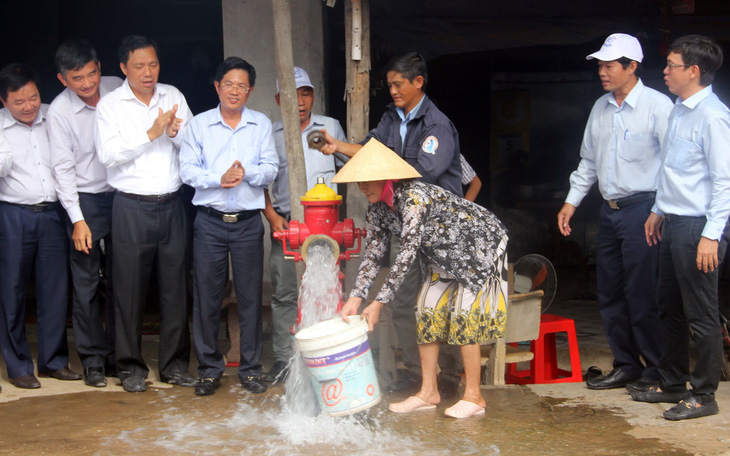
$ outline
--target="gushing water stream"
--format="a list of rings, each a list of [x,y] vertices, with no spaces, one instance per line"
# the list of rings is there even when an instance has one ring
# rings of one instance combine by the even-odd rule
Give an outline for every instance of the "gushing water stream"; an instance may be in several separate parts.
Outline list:
[[[337,315],[337,306],[342,296],[341,284],[338,278],[339,269],[331,248],[327,245],[313,245],[308,251],[305,270],[299,292],[299,304],[301,311],[301,321],[297,330],[309,327],[319,322],[333,318]],[[314,416],[318,414],[319,410],[315,395],[309,376],[309,372],[299,351],[295,349],[295,353],[289,363],[290,372],[286,382],[286,394],[283,401],[284,409],[295,415],[306,416]]]

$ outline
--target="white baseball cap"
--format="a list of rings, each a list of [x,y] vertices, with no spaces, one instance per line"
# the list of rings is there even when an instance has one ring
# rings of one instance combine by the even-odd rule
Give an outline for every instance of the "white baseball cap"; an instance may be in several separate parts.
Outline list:
[[[294,73],[295,77],[296,89],[303,87],[307,87],[314,88],[307,73],[304,69],[298,67],[294,67]],[[277,78],[276,84],[277,94],[279,91],[279,83]]]
[[[616,33],[611,35],[607,38],[599,51],[589,55],[586,58],[587,60],[596,59],[604,61],[613,61],[623,57],[639,62],[643,60],[643,54],[641,46],[637,38],[628,34]]]

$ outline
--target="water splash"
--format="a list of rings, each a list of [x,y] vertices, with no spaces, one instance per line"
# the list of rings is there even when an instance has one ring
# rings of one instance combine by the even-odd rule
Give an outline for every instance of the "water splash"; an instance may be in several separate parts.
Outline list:
[[[330,245],[325,244],[315,244],[310,247],[307,253],[306,266],[299,292],[299,306],[301,310],[301,321],[296,329],[300,330],[325,320],[331,319],[337,316],[337,307],[342,298],[342,289],[339,277],[339,267]],[[289,374],[285,383],[286,391],[282,404],[285,411],[298,416],[316,416],[319,412],[319,407],[311,381],[309,372],[299,351],[295,349],[295,353],[289,362]]]
[[[271,456],[310,455],[318,456],[327,455],[366,456],[374,455],[421,456],[440,456],[444,454],[478,454],[484,456],[496,456],[501,453],[495,446],[482,443],[477,437],[484,432],[451,420],[449,426],[445,426],[446,419],[442,417],[415,416],[407,420],[401,420],[380,406],[361,414],[344,417],[332,417],[324,414],[310,417],[296,416],[278,407],[275,400],[263,400],[237,387],[231,387],[230,394],[237,400],[227,406],[215,408],[186,405],[183,408],[165,406],[159,413],[160,418],[134,429],[103,440],[96,454],[102,456],[122,454],[191,455],[246,455],[257,454]],[[184,399],[177,393],[159,392],[164,395],[173,393],[176,403]]]

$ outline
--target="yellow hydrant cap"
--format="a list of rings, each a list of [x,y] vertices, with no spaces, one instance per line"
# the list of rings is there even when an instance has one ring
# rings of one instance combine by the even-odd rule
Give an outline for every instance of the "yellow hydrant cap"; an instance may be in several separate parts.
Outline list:
[[[335,191],[322,182],[319,182],[311,189],[302,197],[301,196],[301,201],[342,201],[342,196],[337,194]]]

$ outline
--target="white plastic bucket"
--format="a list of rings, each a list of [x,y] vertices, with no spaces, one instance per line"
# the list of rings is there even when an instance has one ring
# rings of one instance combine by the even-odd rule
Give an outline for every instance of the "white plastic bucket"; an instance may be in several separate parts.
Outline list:
[[[358,316],[350,316],[350,322],[346,323],[339,317],[319,323],[298,332],[295,336],[297,346],[303,357],[311,377],[314,390],[323,413],[334,416],[351,414],[367,409],[380,402],[381,396],[367,335],[368,325],[366,321]]]

